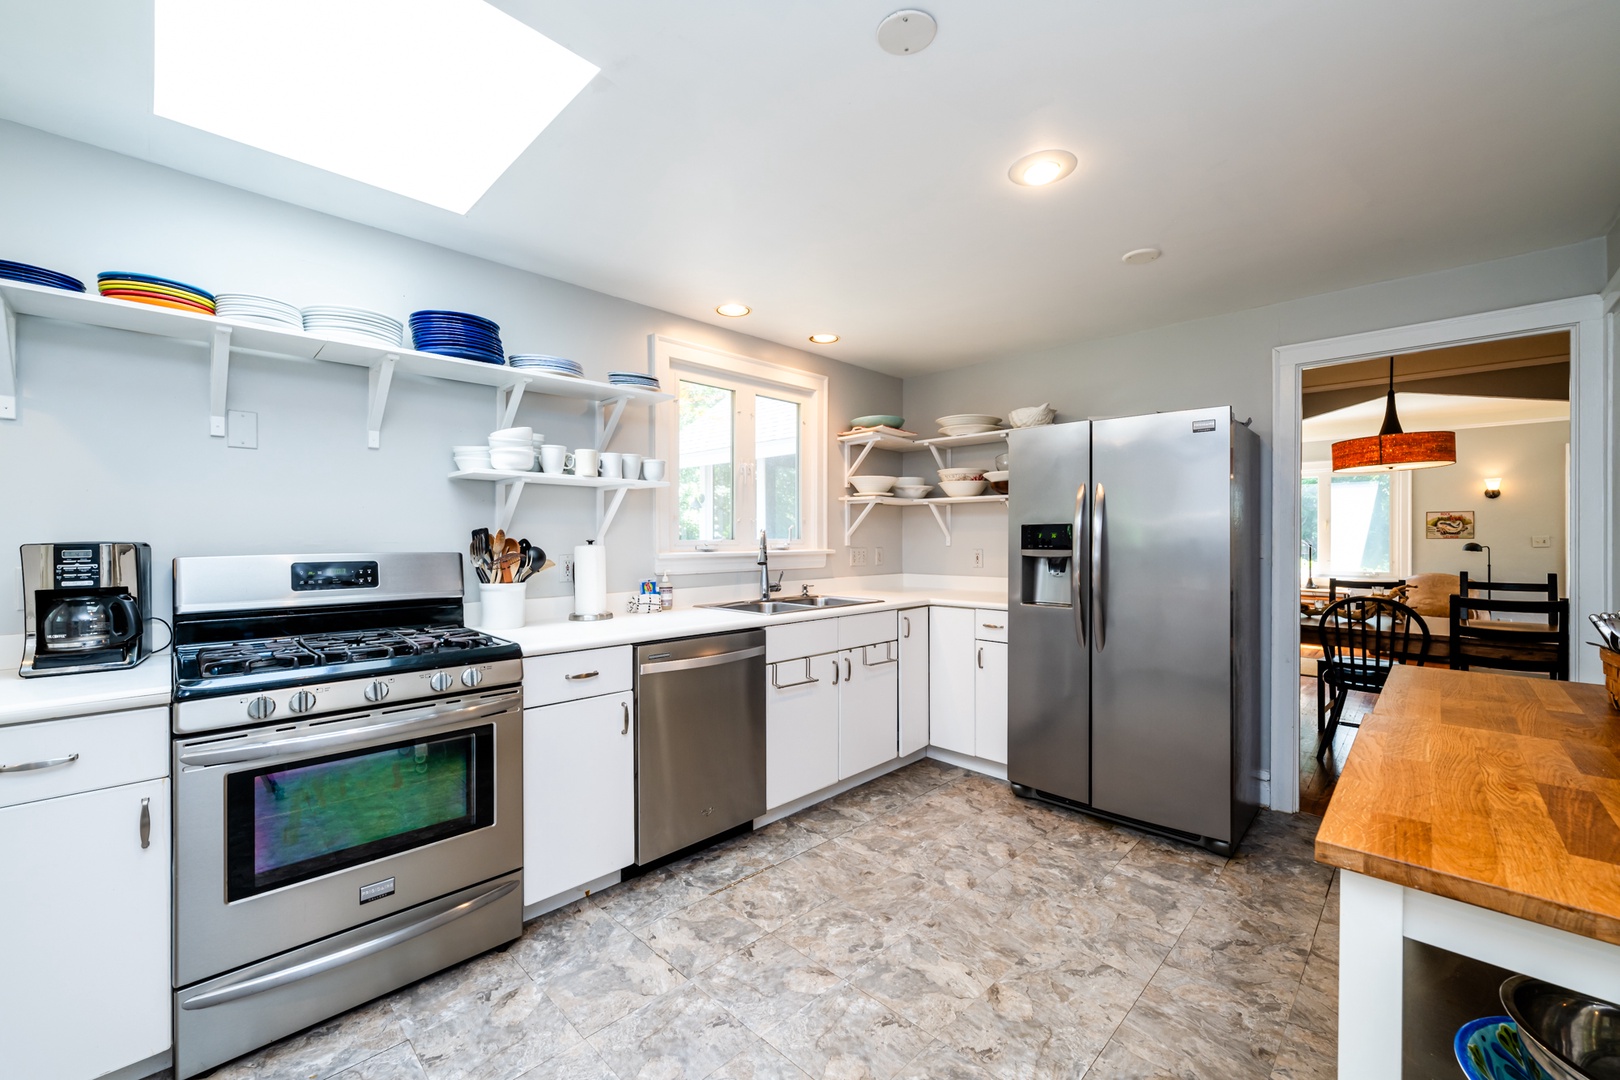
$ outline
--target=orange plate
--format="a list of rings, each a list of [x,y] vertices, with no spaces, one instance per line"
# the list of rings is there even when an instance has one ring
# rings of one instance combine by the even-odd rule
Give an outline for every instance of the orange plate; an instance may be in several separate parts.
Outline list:
[[[102,295],[112,298],[161,306],[211,315],[215,314],[214,310],[198,304],[170,297],[136,293],[118,290],[104,290]]]
[[[208,297],[183,289],[124,279],[109,279],[98,283],[98,288],[104,292],[108,290],[142,292],[150,294],[165,295],[198,303],[208,303]]]

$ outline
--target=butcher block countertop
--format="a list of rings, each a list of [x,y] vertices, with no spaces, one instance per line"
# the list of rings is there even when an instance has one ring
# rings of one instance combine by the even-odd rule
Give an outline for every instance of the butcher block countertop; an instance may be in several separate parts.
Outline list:
[[[1315,842],[1319,862],[1614,944],[1620,944],[1620,716],[1611,711],[1603,686],[1403,665],[1394,671],[1372,714],[1364,721]]]

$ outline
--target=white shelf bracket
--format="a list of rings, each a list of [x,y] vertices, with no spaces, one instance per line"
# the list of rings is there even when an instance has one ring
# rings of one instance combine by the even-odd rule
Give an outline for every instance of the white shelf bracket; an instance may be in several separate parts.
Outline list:
[[[520,380],[509,386],[496,387],[496,428],[500,429],[513,426],[523,396],[529,380]]]
[[[495,484],[495,519],[496,531],[506,531],[509,527],[525,486],[522,481],[502,481]]]
[[[845,476],[845,487],[849,486],[849,478],[854,475],[874,447],[875,443],[869,442],[864,444],[853,462],[849,461],[850,444],[845,444],[844,453],[846,463]]]
[[[595,449],[600,452],[605,450],[617,428],[628,400],[627,398],[617,398],[604,402],[594,403],[594,411],[596,431]],[[604,405],[609,407],[604,422]]]
[[[17,419],[17,366],[15,314],[8,302],[0,298],[0,351],[0,419]]]
[[[951,513],[952,507],[948,505],[944,507],[943,517],[939,506],[928,505],[928,507],[942,532],[946,547],[951,545]]]
[[[380,448],[380,430],[395,368],[399,358],[397,354],[388,354],[377,364],[370,366],[369,375],[367,431],[368,448],[375,449]]]
[[[223,437],[227,435],[226,419],[226,402],[229,371],[231,327],[215,326],[210,344],[210,437]]]
[[[939,447],[931,445],[928,448],[936,462],[936,468],[946,468],[950,467],[950,448],[947,447],[943,457]]]
[[[598,489],[596,493],[597,501],[597,527],[595,541],[597,545],[603,544],[605,536],[609,530],[624,498],[627,488],[611,488],[611,497],[608,489]]]
[[[864,504],[858,516],[851,523],[850,514],[853,504],[846,502],[844,506],[845,514],[845,532],[844,537],[846,545],[850,544],[855,533],[875,506],[881,505],[874,501]]]

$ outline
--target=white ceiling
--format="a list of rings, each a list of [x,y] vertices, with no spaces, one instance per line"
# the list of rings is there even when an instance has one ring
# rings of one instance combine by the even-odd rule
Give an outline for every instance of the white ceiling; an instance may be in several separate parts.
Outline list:
[[[1397,410],[1403,429],[1410,432],[1424,430],[1450,430],[1562,420],[1568,421],[1570,413],[1568,401],[1412,393],[1397,393]],[[1301,427],[1301,441],[1306,443],[1346,439],[1377,434],[1385,413],[1385,399],[1381,397],[1303,420]]]
[[[876,46],[877,23],[898,1],[621,0],[610,5],[497,0],[497,5],[602,68],[602,72],[464,218],[151,116],[151,4],[120,0],[0,0],[0,117],[794,346],[822,329],[844,336],[827,354],[900,375],[1580,241],[1604,233],[1620,202],[1620,7],[1612,0],[1358,0],[1304,5],[1281,0],[1118,2],[937,0],[938,37],[925,53],[895,58]],[[1015,187],[1005,176],[1015,158],[1050,146],[1074,151],[1081,167],[1049,190]],[[1146,244],[1165,249],[1158,263],[1125,267],[1118,256]],[[730,298],[753,305],[746,320],[724,320],[711,309]],[[409,79],[409,71],[380,68],[376,79]]]

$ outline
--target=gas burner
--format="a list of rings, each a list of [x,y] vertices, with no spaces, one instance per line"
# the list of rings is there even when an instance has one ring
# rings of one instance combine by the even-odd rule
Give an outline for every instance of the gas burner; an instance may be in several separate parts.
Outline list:
[[[246,674],[255,672],[311,666],[321,663],[321,658],[300,645],[297,639],[288,638],[235,643],[200,650],[196,658],[199,677],[204,679]]]
[[[460,626],[430,626],[381,629],[232,642],[200,648],[195,654],[196,676],[203,680],[304,667],[349,664],[408,657],[425,657],[440,653],[457,653],[504,644],[488,635]]]

